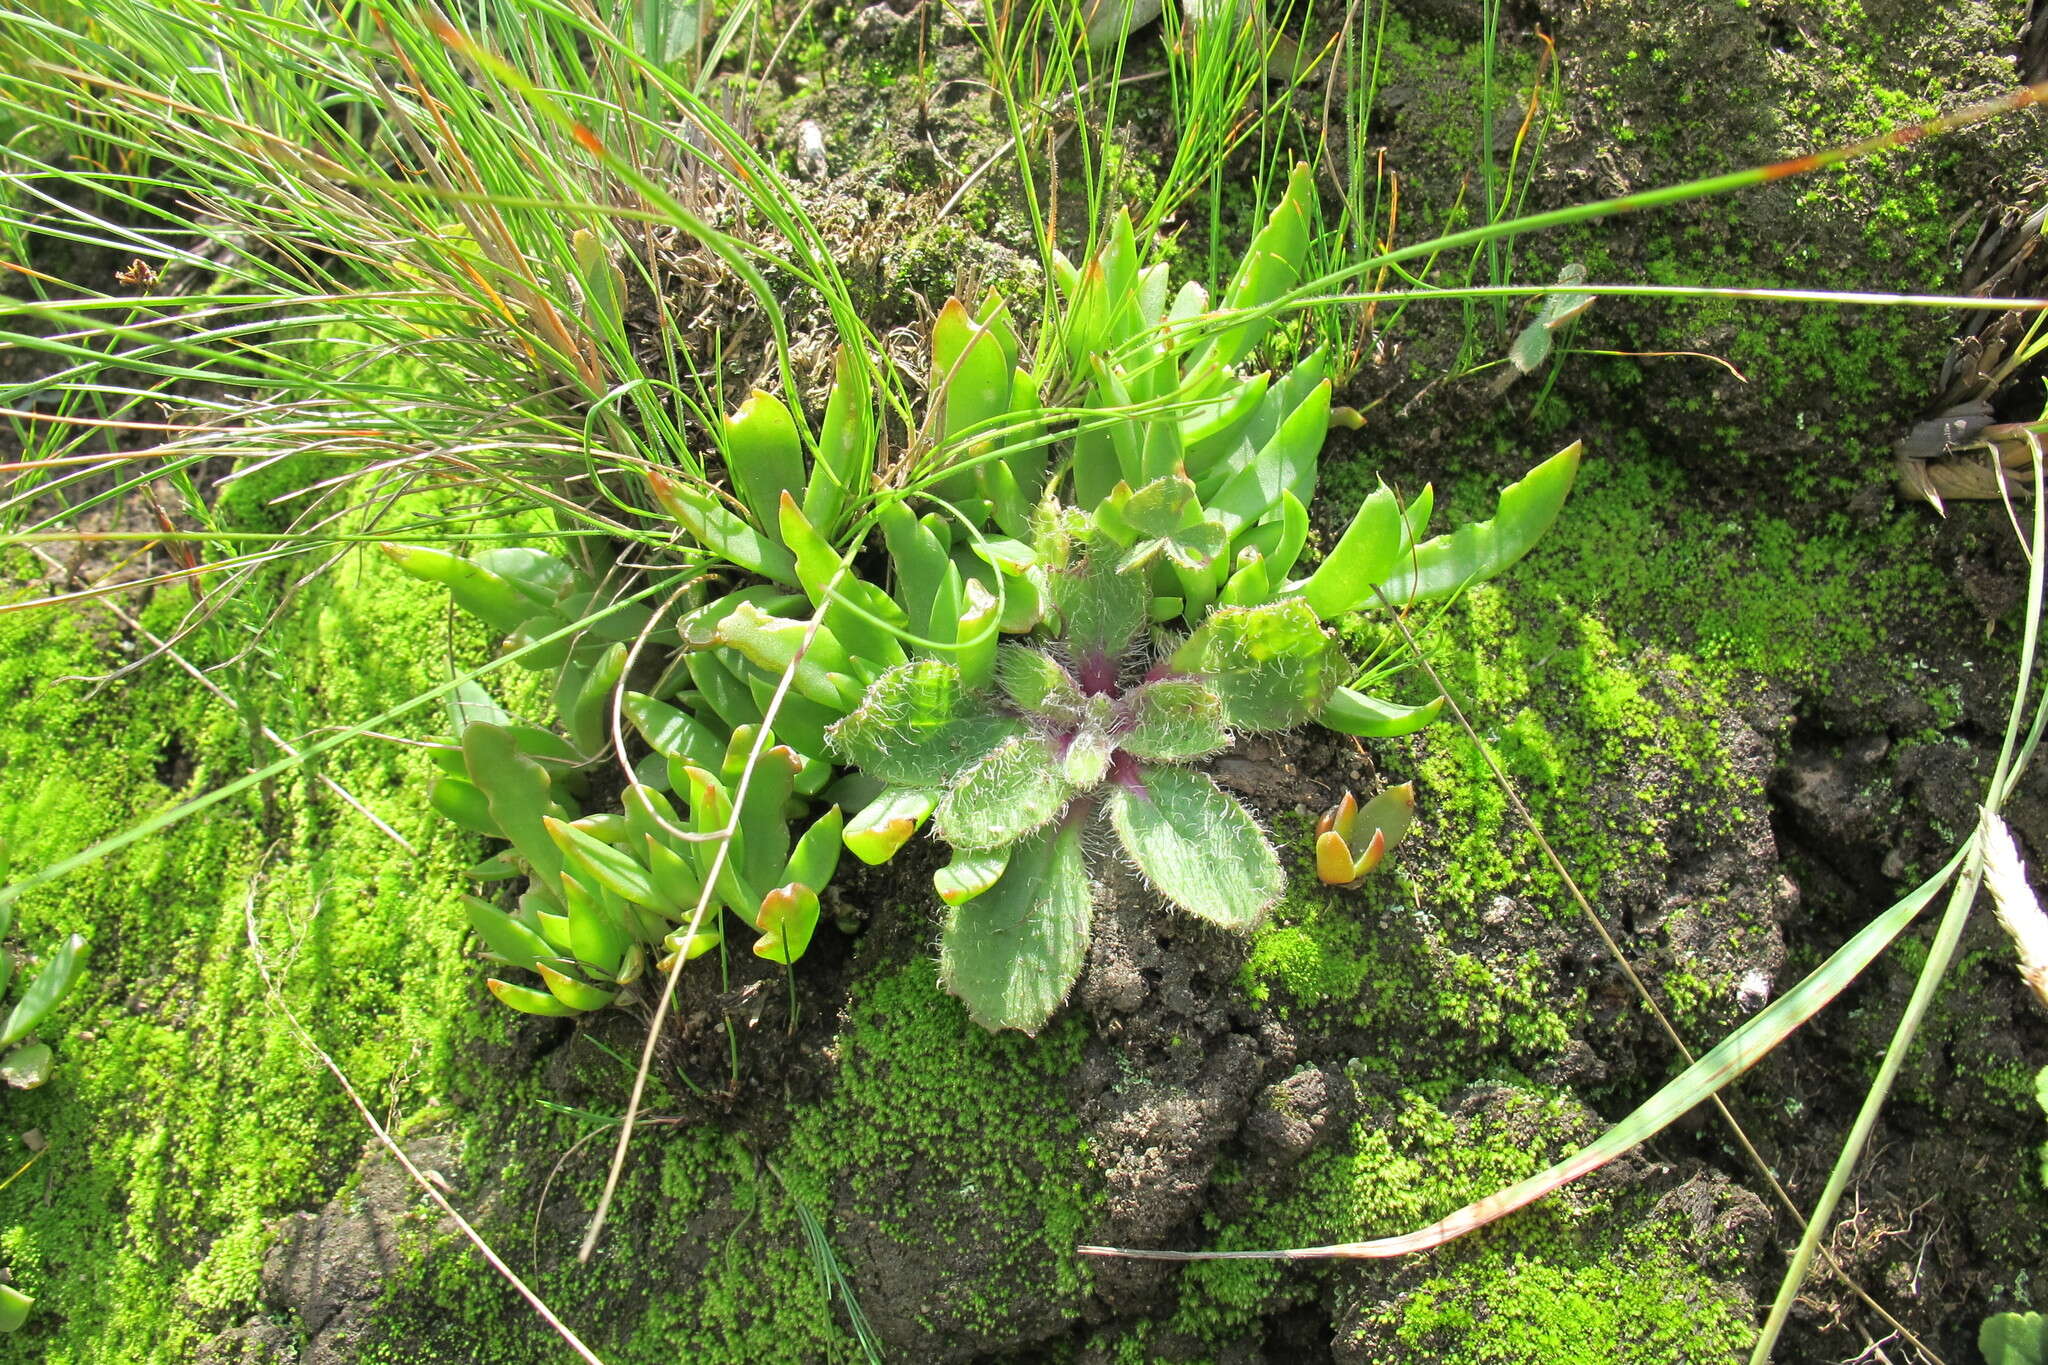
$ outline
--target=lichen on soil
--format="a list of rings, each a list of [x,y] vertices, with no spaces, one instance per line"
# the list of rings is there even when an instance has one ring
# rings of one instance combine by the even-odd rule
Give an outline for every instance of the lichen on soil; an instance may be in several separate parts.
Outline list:
[[[0,1202],[0,1259],[40,1305],[0,1361],[421,1362],[560,1360],[561,1345],[372,1147],[349,1106],[266,1003],[248,924],[298,1016],[483,1232],[607,1360],[858,1361],[846,1300],[819,1278],[806,1227],[818,1228],[891,1361],[1710,1361],[1744,1352],[1797,1230],[1709,1114],[1694,1115],[1635,1156],[1437,1255],[1393,1263],[1184,1267],[1080,1259],[1078,1243],[1258,1248],[1405,1232],[1580,1145],[1677,1071],[1678,1061],[1465,733],[1448,720],[1413,738],[1357,745],[1317,731],[1246,747],[1226,772],[1290,851],[1292,892],[1247,941],[1176,917],[1112,869],[1086,973],[1067,1012],[1038,1039],[983,1034],[935,984],[928,854],[849,881],[793,986],[754,962],[685,985],[607,1238],[588,1266],[574,1252],[600,1186],[645,1018],[622,1010],[574,1026],[512,1017],[483,996],[455,902],[472,849],[426,809],[417,754],[361,744],[24,899],[13,939],[31,947],[89,925],[95,970],[68,1010],[55,1080],[7,1103],[51,1150]],[[1525,564],[1423,624],[1422,646],[1585,894],[1695,1049],[1723,1035],[1944,858],[1972,822],[2006,708],[2020,570],[1999,508],[1895,505],[1887,446],[1925,412],[1947,339],[1941,314],[1604,299],[1579,324],[1553,384],[1443,376],[1506,345],[1491,314],[1412,309],[1343,395],[1368,424],[1331,436],[1317,524],[1326,528],[1377,479],[1438,489],[1439,523],[1484,516],[1499,484],[1573,437],[1594,453],[1561,522]],[[2011,84],[2016,6],[1758,5],[1617,1],[1512,10],[1503,80],[1528,82],[1545,28],[1559,51],[1528,207],[1548,207],[1780,158]],[[1852,1276],[1950,1361],[1969,1361],[1984,1313],[2037,1307],[2048,1252],[2036,1088],[2048,1031],[1980,916],[1829,1244]],[[966,275],[1027,305],[1040,291],[1013,185],[994,174],[940,222],[956,174],[1008,135],[973,89],[974,47],[927,8],[818,12],[807,84],[758,92],[757,138],[792,158],[799,121],[819,122],[833,167],[811,194],[822,222],[846,224],[849,268],[878,332],[913,326]],[[1959,215],[2015,197],[2048,160],[2031,116],[1805,181],[1519,243],[1516,273],[1543,280],[1574,259],[1598,279],[1948,290]],[[138,646],[127,626],[88,611],[0,615],[0,830],[12,868],[32,868],[244,771],[260,756],[245,718],[155,672],[94,686]],[[423,689],[484,647],[435,597],[370,563],[314,582],[236,684],[241,703],[293,733],[360,719]],[[1810,1205],[1925,952],[1914,937],[1731,1095],[1733,1109],[1795,1200]],[[1478,126],[1475,7],[1397,2],[1371,134],[1403,178],[1405,235],[1453,225]],[[1415,779],[1424,818],[1390,870],[1356,890],[1324,891],[1304,863],[1310,819],[1341,790]],[[1833,1280],[1804,1298],[1780,1359],[1846,1360],[1884,1330]],[[1140,89],[1114,134],[1130,193],[1158,175],[1161,94]],[[2008,812],[2033,865],[2048,855],[2048,787],[2030,778]],[[370,806],[411,845],[409,856],[339,802],[322,774]],[[1254,213],[1235,180],[1217,219],[1240,233]],[[163,631],[185,605],[166,590],[139,612]],[[1491,140],[1503,158],[1522,113],[1516,93]],[[226,634],[193,643],[209,664],[237,647]],[[1361,653],[1384,643],[1367,621],[1346,630]],[[1389,690],[1425,694],[1412,667]]]

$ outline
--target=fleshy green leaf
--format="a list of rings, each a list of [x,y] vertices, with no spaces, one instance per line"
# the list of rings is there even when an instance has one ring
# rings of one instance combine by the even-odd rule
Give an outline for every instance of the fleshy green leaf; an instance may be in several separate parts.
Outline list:
[[[1434,722],[1443,705],[1443,697],[1415,706],[1407,706],[1368,696],[1347,687],[1338,687],[1316,716],[1319,723],[1338,732],[1365,737],[1388,738],[1413,733]]]
[[[756,388],[724,422],[722,452],[734,491],[752,515],[756,526],[778,538],[777,511],[784,492],[801,497],[805,483],[801,440],[793,416],[780,398]]]
[[[951,910],[941,942],[940,977],[946,989],[964,1002],[974,1020],[990,1030],[1012,1028],[1033,1034],[1046,1023],[1068,994],[1085,961],[1092,914],[1091,896],[1076,825],[1047,829],[1017,844],[1006,872],[990,889]]]
[[[556,951],[537,933],[502,910],[475,897],[465,895],[463,899],[469,922],[490,951],[515,966],[532,971],[540,959],[556,957]]]
[[[1108,801],[1108,815],[1124,847],[1147,878],[1169,900],[1201,918],[1236,931],[1254,927],[1285,886],[1277,856],[1245,809],[1201,772],[1150,766],[1141,769],[1141,790],[1118,786]]]
[[[70,936],[26,988],[0,1030],[0,1048],[11,1046],[33,1029],[74,987],[82,975],[88,950],[87,941],[80,935],[75,933]]]
[[[496,998],[516,1011],[528,1014],[551,1017],[573,1017],[583,1011],[565,1003],[551,993],[507,982],[497,978],[489,978],[486,982],[487,987]]]
[[[934,873],[934,886],[942,901],[949,905],[960,905],[990,889],[1001,877],[1009,862],[1008,849],[973,853],[957,852],[951,861]]]
[[[511,733],[500,727],[476,723],[463,733],[463,750],[470,781],[485,794],[493,821],[527,862],[537,880],[551,892],[558,892],[561,855],[543,823],[551,811],[550,781],[540,765],[520,752]]]
[[[609,904],[602,888],[585,888],[576,878],[564,873],[564,894],[567,904],[568,934],[572,957],[606,975],[617,973],[631,939],[617,913],[618,899],[612,896]],[[544,964],[536,962],[534,970],[538,971]]]
[[[937,805],[942,793],[933,789],[901,787],[888,790],[848,821],[841,837],[846,847],[871,866],[885,863],[908,841]]]
[[[770,675],[779,675],[795,661],[794,686],[801,695],[834,710],[847,706],[858,689],[849,655],[833,633],[820,622],[814,630],[810,621],[768,615],[750,602],[741,602],[717,624],[713,643],[726,646]]]
[[[1525,555],[1551,527],[1574,481],[1582,448],[1575,442],[1502,491],[1494,518],[1469,525],[1416,546],[1412,555],[1403,555],[1382,589],[1389,603],[1397,608],[1421,601],[1445,597],[1499,574]]]
[[[791,587],[797,583],[793,558],[778,542],[737,516],[704,489],[678,481],[661,472],[651,470],[645,475],[658,503],[706,550],[734,565]]]
[[[634,904],[655,908],[661,904],[648,879],[646,871],[630,853],[596,839],[571,824],[550,817],[545,820],[545,827],[564,858],[565,870],[571,868],[591,882]]]
[[[540,963],[536,970],[555,998],[574,1011],[588,1012],[602,1008],[610,1003],[618,994],[568,976],[546,963]],[[500,999],[510,1003],[503,991],[496,991]]]
[[[1367,497],[1335,546],[1314,573],[1301,586],[1304,597],[1324,620],[1372,602],[1374,588],[1394,571],[1404,540],[1404,525],[1397,496],[1383,484]]]
[[[835,377],[822,420],[816,459],[803,497],[802,515],[828,539],[837,532],[843,508],[867,494],[874,458],[872,387],[866,361],[843,346],[835,356]]]
[[[491,838],[505,838],[504,833],[490,815],[489,804],[483,792],[466,780],[444,775],[437,778],[429,792],[429,803],[438,813],[467,830]]]
[[[518,585],[467,559],[438,548],[384,542],[379,547],[398,568],[411,577],[447,586],[457,605],[473,614],[499,634],[509,633],[536,614],[536,604]]]
[[[1291,173],[1284,196],[1250,244],[1244,258],[1225,291],[1221,303],[1225,310],[1257,310],[1273,303],[1296,285],[1309,242],[1308,212],[1313,193],[1313,182],[1307,165],[1297,164]],[[1249,354],[1275,323],[1275,317],[1270,314],[1243,319],[1222,329],[1192,354],[1186,367],[1192,372],[1209,362],[1232,366]]]
[[[0,1081],[13,1088],[26,1090],[40,1087],[48,1078],[52,1068],[54,1053],[47,1044],[37,1042],[17,1047],[0,1059]]]
[[[25,1322],[35,1302],[33,1298],[10,1285],[0,1285],[0,1333],[11,1333],[19,1329]]]
[[[799,882],[821,890],[828,884],[836,870],[845,822],[843,814],[835,804],[813,823],[797,841],[784,866],[782,876],[784,882]]]
[[[1036,734],[1017,734],[990,750],[959,776],[957,784],[941,799],[934,817],[935,831],[957,848],[973,851],[1006,846],[1053,819],[1073,794],[1048,743]]]
[[[818,896],[810,887],[800,883],[793,883],[770,891],[764,896],[755,919],[755,927],[763,932],[752,948],[756,956],[787,965],[799,960],[807,948],[819,918],[820,906]]]
[[[885,671],[865,691],[857,708],[827,732],[827,741],[835,756],[886,782],[915,786],[941,786],[1006,738],[1023,731],[1020,722],[991,713],[985,703],[970,699],[962,687],[959,670],[950,662],[921,658]]]
[[[715,766],[723,753],[723,745],[707,726],[688,713],[644,694],[630,691],[623,694],[622,708],[625,715],[655,752],[669,758],[679,759],[701,766]]]

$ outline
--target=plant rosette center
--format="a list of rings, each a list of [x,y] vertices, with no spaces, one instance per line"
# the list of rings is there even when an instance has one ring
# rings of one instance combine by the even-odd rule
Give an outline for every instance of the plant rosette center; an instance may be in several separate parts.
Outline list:
[[[1287,729],[1312,717],[1339,680],[1342,660],[1310,608],[1296,600],[1217,609],[1189,636],[1158,652],[1144,648],[1149,594],[1143,574],[1120,565],[1121,554],[1085,535],[1051,542],[1049,641],[999,645],[989,688],[969,688],[958,665],[945,659],[914,659],[882,673],[827,738],[838,757],[889,786],[875,805],[895,822],[888,848],[864,842],[878,822],[857,816],[847,826],[847,845],[873,862],[890,854],[926,815],[956,856],[934,879],[950,911],[942,942],[942,979],[988,1027],[1039,1028],[1061,1004],[1084,964],[1095,896],[1081,837],[1099,815],[1132,865],[1168,902],[1211,923],[1240,932],[1253,928],[1284,888],[1280,861],[1249,812],[1194,765],[1229,748],[1239,731]]]

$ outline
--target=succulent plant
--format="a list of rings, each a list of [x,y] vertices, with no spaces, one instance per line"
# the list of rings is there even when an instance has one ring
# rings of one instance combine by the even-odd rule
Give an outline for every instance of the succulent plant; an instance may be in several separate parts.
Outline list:
[[[1329,885],[1352,886],[1377,869],[1407,833],[1413,821],[1416,798],[1412,782],[1389,787],[1361,807],[1352,793],[1346,790],[1338,804],[1322,814],[1316,827],[1315,859],[1319,880]]]
[[[950,911],[942,959],[946,980],[985,1024],[1035,1029],[1059,1006],[1081,967],[1092,904],[1082,833],[1100,817],[1144,876],[1172,903],[1220,925],[1249,929],[1281,891],[1280,862],[1249,814],[1196,766],[1244,734],[1317,722],[1359,736],[1399,736],[1432,722],[1441,700],[1402,704],[1363,692],[1322,624],[1341,613],[1444,597],[1505,570],[1547,531],[1575,477],[1576,445],[1503,491],[1494,518],[1426,539],[1433,492],[1373,491],[1314,570],[1297,577],[1332,399],[1320,351],[1282,375],[1242,373],[1297,282],[1308,244],[1310,177],[1300,167],[1216,305],[1192,282],[1170,297],[1164,265],[1142,266],[1127,215],[1084,267],[1055,260],[1064,306],[1040,355],[1059,360],[1074,407],[1046,408],[1007,305],[993,292],[974,311],[950,299],[933,323],[927,415],[897,462],[879,469],[875,383],[860,358],[844,352],[815,434],[780,398],[756,389],[718,429],[725,484],[645,469],[655,512],[676,526],[679,559],[751,580],[717,589],[678,578],[672,626],[614,589],[610,576],[535,549],[494,549],[466,558],[424,547],[385,547],[407,573],[443,584],[529,667],[553,672],[554,728],[517,724],[475,688],[460,694],[432,803],[458,823],[511,845],[475,870],[481,879],[527,879],[512,908],[471,897],[470,917],[491,958],[539,976],[540,987],[493,977],[497,998],[528,1013],[570,1015],[609,1004],[652,960],[664,969],[723,944],[723,909],[755,929],[754,953],[788,965],[805,952],[841,845],[868,863],[886,862],[929,820],[957,853],[936,880]],[[1316,851],[1325,880],[1356,881],[1398,837],[1382,799],[1334,812]],[[620,812],[580,813],[587,769],[608,755],[615,703],[641,742]],[[873,582],[854,568],[875,531],[891,572]],[[627,676],[635,638],[657,672]],[[606,275],[593,260],[588,295],[602,295]],[[737,830],[722,865],[715,835]]]
[[[16,1089],[33,1089],[48,1080],[55,1057],[51,1046],[35,1038],[34,1032],[83,977],[88,950],[87,940],[75,933],[68,936],[48,962],[21,989],[13,1006],[0,1021],[0,1080]],[[0,1284],[0,1333],[10,1333],[23,1326],[35,1300],[9,1284]],[[14,979],[17,964],[12,954],[0,947],[0,999]],[[12,927],[12,908],[0,904],[0,938]]]

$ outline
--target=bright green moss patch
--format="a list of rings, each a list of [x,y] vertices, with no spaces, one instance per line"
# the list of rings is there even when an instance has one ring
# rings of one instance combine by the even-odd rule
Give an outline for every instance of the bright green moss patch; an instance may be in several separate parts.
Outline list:
[[[1073,1253],[1092,1217],[1092,1187],[1077,1121],[1057,1082],[1079,1063],[1083,1024],[1071,1016],[1034,1040],[1011,1032],[993,1036],[970,1022],[958,1003],[938,990],[934,962],[922,957],[881,971],[856,986],[839,1040],[837,1084],[823,1102],[800,1112],[777,1162],[815,1206],[833,1200],[835,1236],[852,1227],[898,1245],[913,1264],[930,1265],[934,1278],[916,1288],[916,1314],[940,1335],[1003,1322],[1021,1299],[1046,1304],[1074,1304],[1086,1290],[1087,1271]]]
[[[1598,1193],[1576,1187],[1423,1260],[1336,1271],[1259,1262],[1197,1264],[1186,1269],[1174,1328],[1215,1343],[1243,1341],[1277,1295],[1295,1299],[1334,1288],[1338,1331],[1363,1358],[1410,1358],[1460,1362],[1724,1360],[1747,1340],[1747,1306],[1694,1262],[1676,1228],[1644,1210],[1648,1197],[1628,1188]],[[1220,1248],[1308,1246],[1408,1232],[1491,1190],[1533,1173],[1585,1137],[1590,1116],[1556,1092],[1488,1085],[1460,1093],[1439,1081],[1373,1095],[1343,1144],[1309,1155],[1281,1188],[1255,1188],[1247,1170],[1219,1174],[1219,1185],[1243,1214],[1212,1222],[1212,1244]]]
[[[51,1144],[34,1175],[0,1194],[0,1241],[16,1249],[40,1302],[27,1330],[0,1345],[0,1358],[68,1362],[188,1359],[196,1340],[254,1311],[267,1219],[325,1198],[365,1137],[353,1110],[267,1006],[247,942],[246,913],[291,1004],[364,1092],[401,1111],[439,1095],[477,1024],[455,890],[469,849],[423,802],[424,765],[414,752],[368,740],[326,756],[316,771],[388,822],[409,852],[306,771],[289,774],[23,898],[12,940],[39,952],[74,928],[92,939],[92,971],[48,1036],[58,1049],[55,1076],[44,1090],[7,1097],[9,1135],[38,1128]],[[106,689],[82,680],[122,663],[113,621],[88,611],[0,613],[0,831],[15,875],[39,868],[256,765],[247,722],[162,663]],[[352,720],[433,685],[446,665],[442,603],[374,565],[319,580],[230,685],[246,706],[287,736],[312,724]],[[190,600],[166,590],[142,615],[159,634],[171,630]],[[202,665],[249,641],[199,634],[182,647]]]

